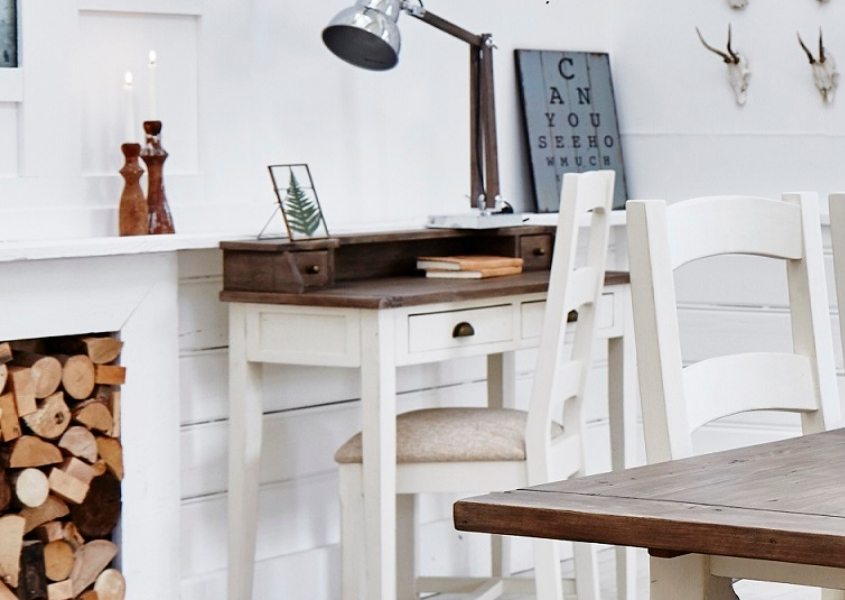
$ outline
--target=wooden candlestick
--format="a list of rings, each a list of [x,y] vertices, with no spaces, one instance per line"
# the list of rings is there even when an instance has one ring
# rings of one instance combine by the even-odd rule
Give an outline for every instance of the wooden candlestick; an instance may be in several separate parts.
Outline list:
[[[161,234],[176,233],[165,193],[163,179],[163,165],[169,154],[161,147],[160,136],[162,125],[161,121],[144,121],[143,126],[146,136],[146,143],[140,155],[147,166],[148,174],[148,192],[147,196],[148,210],[148,234]]]
[[[148,234],[148,205],[139,182],[144,172],[140,165],[138,160],[141,150],[140,144],[134,143],[125,143],[121,145],[121,150],[125,158],[125,163],[119,172],[123,176],[125,183],[120,199],[119,212],[119,232],[120,236],[141,235]]]

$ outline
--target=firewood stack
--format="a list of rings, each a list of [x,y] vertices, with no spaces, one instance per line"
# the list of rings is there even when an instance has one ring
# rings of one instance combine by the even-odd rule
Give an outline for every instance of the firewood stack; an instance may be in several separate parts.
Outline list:
[[[124,600],[125,582],[120,572],[109,567],[118,550],[111,538],[120,516],[123,463],[120,435],[120,386],[125,380],[125,369],[116,363],[123,343],[112,336],[94,335],[7,342],[0,342],[0,534],[0,600]]]

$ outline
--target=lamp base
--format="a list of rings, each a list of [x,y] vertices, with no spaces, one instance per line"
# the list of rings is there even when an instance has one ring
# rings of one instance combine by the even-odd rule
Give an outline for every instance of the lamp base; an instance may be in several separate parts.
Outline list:
[[[430,228],[463,229],[490,229],[523,225],[526,219],[523,215],[512,213],[483,213],[476,211],[464,213],[447,215],[434,215],[429,217],[425,227]]]

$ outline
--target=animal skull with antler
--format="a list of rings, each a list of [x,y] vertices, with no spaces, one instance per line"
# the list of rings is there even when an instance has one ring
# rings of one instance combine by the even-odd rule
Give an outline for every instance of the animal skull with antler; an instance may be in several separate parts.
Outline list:
[[[728,37],[725,51],[720,50],[708,44],[704,39],[699,29],[696,26],[696,31],[700,40],[705,47],[709,50],[720,56],[727,66],[728,78],[730,84],[734,92],[737,104],[741,106],[745,104],[747,97],[747,91],[751,74],[748,62],[744,55],[742,55],[732,49],[732,32],[730,24],[728,27]]]
[[[836,68],[835,60],[828,50],[824,46],[822,32],[820,28],[819,39],[819,55],[817,59],[803,41],[799,32],[798,37],[799,44],[806,54],[810,63],[814,82],[822,97],[824,103],[832,103],[838,86],[839,78],[839,73]]]

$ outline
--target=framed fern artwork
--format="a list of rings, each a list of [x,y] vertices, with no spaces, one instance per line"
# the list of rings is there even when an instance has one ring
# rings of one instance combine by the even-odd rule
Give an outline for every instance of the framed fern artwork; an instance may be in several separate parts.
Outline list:
[[[291,241],[296,241],[325,238],[330,237],[309,169],[307,164],[283,164],[268,166],[273,185],[289,237]]]

